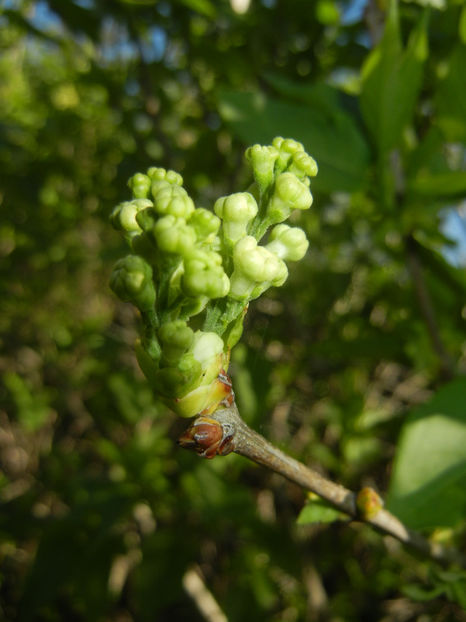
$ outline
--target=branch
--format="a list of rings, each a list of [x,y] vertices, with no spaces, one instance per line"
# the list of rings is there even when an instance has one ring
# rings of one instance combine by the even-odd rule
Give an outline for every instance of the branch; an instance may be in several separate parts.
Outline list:
[[[234,402],[231,406],[219,409],[210,417],[198,416],[178,441],[182,447],[193,450],[203,457],[212,458],[218,455],[226,455],[232,451],[282,475],[292,482],[307,490],[312,491],[336,508],[354,519],[369,524],[381,532],[390,535],[427,556],[444,565],[456,563],[466,569],[466,557],[454,549],[450,549],[429,541],[419,534],[409,529],[397,518],[382,507],[382,502],[375,491],[365,488],[357,494],[339,484],[333,482],[312,469],[287,455],[249,427],[243,420]]]

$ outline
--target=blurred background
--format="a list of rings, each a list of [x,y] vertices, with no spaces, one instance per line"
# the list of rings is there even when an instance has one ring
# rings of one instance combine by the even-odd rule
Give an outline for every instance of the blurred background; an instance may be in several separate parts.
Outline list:
[[[48,622],[221,620],[332,621],[466,621],[466,576],[444,572],[362,525],[341,521],[311,525],[300,513],[307,498],[303,490],[235,455],[207,462],[175,446],[184,425],[156,400],[138,369],[132,347],[138,330],[134,308],[116,300],[107,286],[113,262],[125,252],[123,241],[107,222],[114,204],[131,197],[125,181],[134,173],[154,165],[179,170],[196,205],[211,208],[217,196],[246,189],[250,181],[243,157],[245,146],[281,135],[302,141],[321,169],[313,184],[314,207],[294,220],[308,233],[311,249],[283,287],[252,304],[242,342],[234,351],[231,371],[241,413],[248,423],[290,454],[355,490],[367,484],[398,499],[391,468],[398,448],[406,465],[416,464],[416,441],[399,443],[406,419],[455,377],[447,402],[457,405],[466,402],[465,262],[466,13],[460,0],[399,2],[398,17],[387,18],[388,3],[362,0],[175,0],[2,0],[0,18],[0,619]],[[415,516],[400,508],[409,523],[465,550],[466,475],[463,443],[462,468],[443,499],[415,505]],[[206,589],[219,607],[206,614]],[[433,519],[431,507],[444,508]]]

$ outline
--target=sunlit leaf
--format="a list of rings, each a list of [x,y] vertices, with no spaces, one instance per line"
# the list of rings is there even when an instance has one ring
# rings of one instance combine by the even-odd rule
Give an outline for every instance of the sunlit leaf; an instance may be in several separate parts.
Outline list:
[[[403,130],[411,121],[421,84],[424,62],[427,55],[427,12],[424,12],[411,36],[405,50],[402,46],[399,29],[397,2],[392,0],[383,36],[380,42],[369,55],[362,68],[362,89],[360,99],[361,111],[375,145],[379,153],[384,154],[398,144]]]
[[[445,386],[426,404],[409,416],[404,425],[396,456],[389,492],[387,507],[409,526],[415,528],[430,528],[440,526],[453,526],[465,517],[466,505],[466,380],[461,378]]]

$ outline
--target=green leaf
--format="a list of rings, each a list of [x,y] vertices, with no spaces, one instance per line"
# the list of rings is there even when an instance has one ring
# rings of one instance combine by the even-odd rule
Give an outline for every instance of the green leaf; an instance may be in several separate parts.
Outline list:
[[[346,518],[346,516],[323,500],[319,498],[315,500],[308,501],[301,511],[297,519],[297,524],[302,525],[317,523],[329,523]]]
[[[403,50],[400,37],[397,2],[392,0],[384,33],[380,42],[369,55],[362,68],[362,89],[360,97],[361,112],[377,149],[380,154],[386,154],[399,143],[404,129],[412,120],[418,94],[421,86],[424,61],[427,55],[427,35],[426,31],[428,12],[424,12],[411,35],[405,50]]]
[[[443,173],[433,174],[426,171],[425,174],[421,174],[409,183],[409,190],[419,195],[430,197],[453,197],[459,195],[463,195],[466,191],[466,171],[448,171]]]
[[[219,97],[219,110],[222,117],[246,144],[256,143],[267,144],[277,135],[293,138],[302,142],[307,150],[317,161],[320,172],[312,182],[312,187],[324,192],[351,192],[359,190],[365,186],[369,154],[368,147],[356,126],[355,120],[337,103],[329,105],[327,109],[322,105],[321,92],[319,92],[319,100],[309,101],[306,105],[281,101],[273,98],[268,98],[260,92],[241,92],[222,90]]]
[[[278,92],[278,94],[288,100],[310,105],[314,110],[318,109],[329,116],[334,116],[341,112],[339,100],[341,93],[335,88],[323,83],[298,83],[288,79],[279,74],[269,72],[264,75],[264,80]]]
[[[444,78],[439,84],[435,98],[435,102],[438,114],[437,119],[438,124],[447,138],[455,142],[466,140],[466,84],[464,78],[464,68],[466,65],[466,45],[462,44],[458,44],[451,55],[449,59],[441,69]]]
[[[3,382],[10,393],[15,406],[18,420],[25,429],[31,432],[38,430],[50,417],[50,393],[44,386],[40,391],[32,389],[27,381],[18,374],[11,372],[6,372],[3,378]]]
[[[182,0],[182,4],[188,8],[206,17],[213,18],[216,16],[216,9],[214,4],[208,0]]]
[[[462,10],[459,23],[459,33],[460,39],[463,44],[466,44],[466,5]]]
[[[466,297],[466,271],[458,270],[451,265],[444,257],[441,252],[439,252],[416,239],[418,254],[423,266],[428,270],[433,277],[444,286],[450,289],[454,294],[454,300],[461,301]],[[445,293],[442,293],[442,299],[445,299]]]
[[[413,601],[422,602],[430,601],[438,597],[444,593],[444,588],[440,586],[430,589],[424,588],[418,585],[413,584],[409,585],[406,585],[402,587],[403,594]]]
[[[414,583],[406,585],[402,589],[403,593],[414,601],[423,602],[428,601],[443,595],[450,601],[458,603],[462,608],[466,608],[466,573],[463,571],[446,571],[440,570],[432,566],[429,570],[429,585],[422,585]]]
[[[431,400],[409,416],[404,426],[398,448],[391,481],[387,503],[387,508],[395,514],[410,527],[419,529],[443,526],[452,527],[464,518],[466,506],[466,379],[460,378],[443,387]]]
[[[444,133],[439,125],[433,125],[415,148],[409,155],[406,171],[406,183],[408,192],[419,197],[442,198],[454,197],[463,194],[466,190],[466,172],[462,168],[462,151],[460,145],[449,149],[445,148],[445,138]]]
[[[453,197],[462,197],[466,191],[466,171],[462,169],[462,150],[460,144],[450,149],[445,148],[445,132],[442,123],[432,126],[409,156],[406,172],[406,185],[409,193],[421,198],[442,199]],[[464,114],[466,120],[466,104]],[[445,128],[449,123],[445,121]],[[460,128],[458,136],[462,133]]]

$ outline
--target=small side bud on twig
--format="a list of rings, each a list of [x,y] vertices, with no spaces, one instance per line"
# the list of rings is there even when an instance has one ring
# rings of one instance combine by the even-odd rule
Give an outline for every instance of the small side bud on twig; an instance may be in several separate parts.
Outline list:
[[[358,492],[356,499],[356,505],[359,513],[364,520],[373,519],[383,507],[383,501],[376,491],[370,487],[364,487]]]

